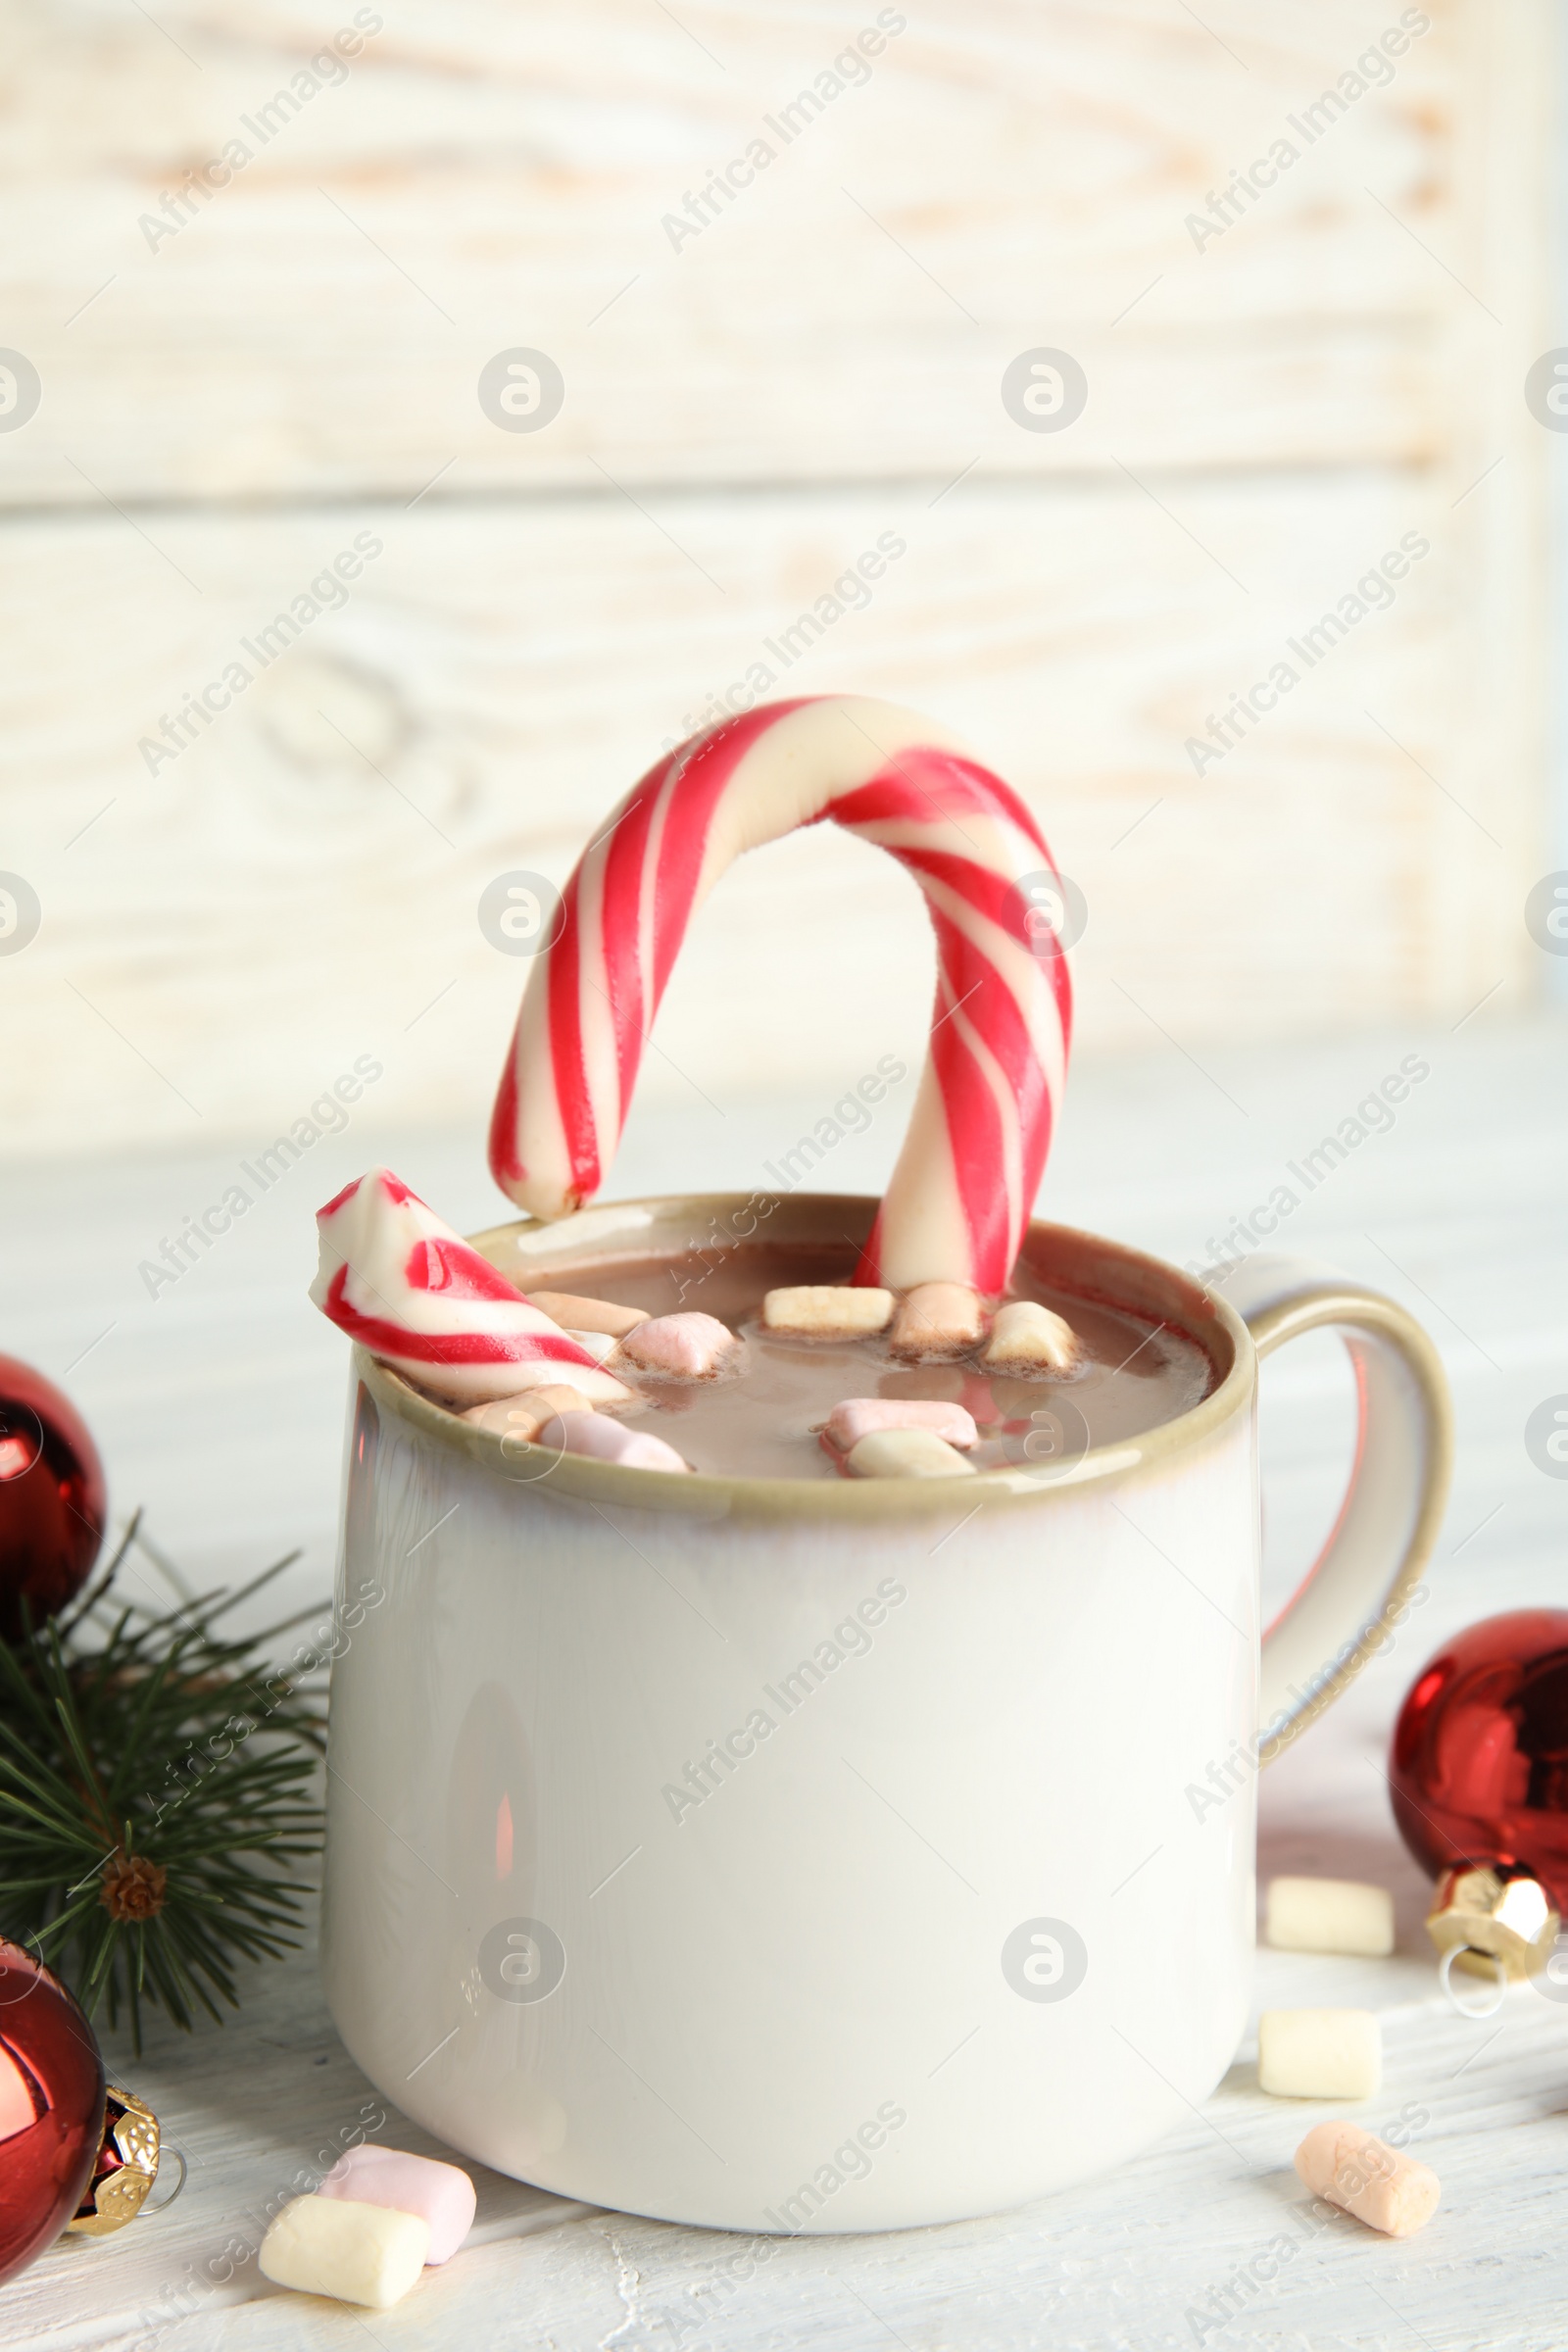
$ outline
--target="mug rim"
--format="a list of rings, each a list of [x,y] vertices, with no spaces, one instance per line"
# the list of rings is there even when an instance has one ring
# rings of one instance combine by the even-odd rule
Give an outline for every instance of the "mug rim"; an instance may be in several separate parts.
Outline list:
[[[396,1370],[356,1347],[354,1373],[378,1402],[442,1445],[466,1453],[498,1478],[524,1491],[535,1484],[573,1501],[635,1506],[701,1519],[749,1516],[807,1518],[846,1523],[941,1519],[996,1503],[1022,1503],[1166,1465],[1205,1444],[1251,1403],[1256,1358],[1249,1327],[1227,1298],[1152,1253],[1048,1220],[1031,1219],[1018,1255],[1049,1255],[1055,1278],[1068,1293],[1175,1326],[1203,1350],[1217,1376],[1206,1396],[1145,1432],[1093,1446],[1066,1468],[1045,1471],[1004,1466],[954,1480],[761,1477],[695,1471],[680,1477],[518,1442],[462,1419],[462,1410],[430,1399]],[[801,1192],[784,1195],[678,1194],[590,1204],[559,1220],[515,1219],[470,1236],[471,1245],[514,1282],[519,1259],[541,1289],[546,1274],[566,1272],[571,1259],[622,1250],[629,1255],[657,1254],[661,1247],[694,1249],[689,1232],[743,1215],[764,1198],[773,1200],[767,1239],[788,1242],[864,1241],[880,1202],[873,1197]],[[1121,1276],[1120,1287],[1076,1285],[1069,1277],[1090,1264]],[[684,1225],[689,1238],[675,1246],[669,1237]]]

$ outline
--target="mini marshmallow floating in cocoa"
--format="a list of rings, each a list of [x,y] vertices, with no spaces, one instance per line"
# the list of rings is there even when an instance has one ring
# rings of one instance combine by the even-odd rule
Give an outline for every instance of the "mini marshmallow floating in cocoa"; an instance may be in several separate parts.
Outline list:
[[[1020,797],[931,722],[876,699],[829,697],[766,705],[685,742],[647,772],[597,835],[565,885],[559,933],[534,965],[493,1111],[489,1163],[498,1184],[522,1209],[547,1220],[567,1214],[599,1192],[630,1107],[641,1051],[694,912],[738,855],[827,820],[889,852],[920,885],[937,938],[938,977],[929,1047],[908,1132],[858,1267],[857,1283],[904,1292],[937,1282],[994,1298],[1004,1293],[1046,1162],[1065,1075],[1071,1016],[1071,982],[1060,943],[1031,930],[1024,881],[1054,868],[1044,839]]]
[[[851,1288],[839,1285],[805,1285],[769,1289],[762,1301],[761,1320],[765,1330],[794,1337],[836,1342],[880,1334],[892,1321],[896,1302],[892,1292],[878,1287]]]
[[[537,1289],[529,1297],[529,1302],[562,1328],[600,1335],[615,1340],[622,1339],[639,1325],[651,1319],[647,1310],[622,1306],[592,1297]]]
[[[978,1431],[972,1415],[960,1404],[943,1400],[869,1398],[849,1398],[836,1405],[820,1433],[829,1449],[842,1454],[850,1454],[863,1437],[895,1430],[924,1430],[961,1450],[978,1444]]]
[[[463,1409],[462,1419],[514,1444],[532,1443],[540,1429],[560,1415],[594,1410],[583,1394],[566,1386],[550,1385],[521,1394],[508,1396]]]
[[[1071,1328],[1061,1316],[1034,1300],[1010,1300],[1000,1307],[980,1358],[985,1367],[1022,1374],[1070,1371],[1078,1358],[1078,1342]]]
[[[735,1365],[742,1351],[738,1337],[716,1318],[699,1311],[685,1311],[662,1317],[643,1319],[618,1342],[614,1360],[636,1371],[689,1380],[711,1380]]]
[[[611,1417],[588,1408],[563,1412],[542,1423],[534,1441],[543,1447],[662,1473],[685,1473],[689,1466],[681,1455],[664,1441],[652,1433],[631,1429]]]

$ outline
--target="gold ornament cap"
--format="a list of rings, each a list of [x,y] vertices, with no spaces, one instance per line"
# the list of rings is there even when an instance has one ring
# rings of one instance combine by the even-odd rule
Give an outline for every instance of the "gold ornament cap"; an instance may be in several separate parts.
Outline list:
[[[150,2192],[159,2168],[161,2144],[160,2126],[152,2110],[133,2093],[112,2085],[107,2089],[104,2132],[94,2173],[77,2212],[67,2226],[67,2230],[100,2237],[114,2232],[138,2216]]]
[[[1455,1953],[1454,1964],[1474,1974],[1493,1977],[1495,1962],[1512,1981],[1523,1981],[1540,1972],[1551,1954],[1560,1925],[1559,1916],[1539,1881],[1526,1871],[1508,1866],[1460,1866],[1446,1870],[1438,1882],[1426,1926],[1439,1951]]]

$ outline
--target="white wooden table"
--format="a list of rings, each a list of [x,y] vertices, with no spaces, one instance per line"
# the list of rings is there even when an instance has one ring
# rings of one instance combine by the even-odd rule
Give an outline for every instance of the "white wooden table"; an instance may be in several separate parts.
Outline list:
[[[1381,1770],[1393,1709],[1427,1652],[1451,1629],[1504,1606],[1568,1599],[1568,1486],[1540,1475],[1522,1445],[1528,1410],[1568,1386],[1568,1122],[1562,1023],[1490,1030],[1477,1020],[1455,1035],[1371,1036],[1320,1048],[1244,1051],[1082,1068],[1048,1194],[1049,1209],[1190,1259],[1414,1048],[1432,1066],[1392,1133],[1371,1138],[1291,1220],[1290,1242],[1390,1287],[1427,1321],[1449,1365],[1461,1434],[1455,1494],[1422,1608],[1338,1709],[1264,1778],[1259,1878],[1283,1869],[1371,1877],[1397,1890],[1400,1950],[1388,1963],[1258,1953],[1257,2004],[1357,2002],[1384,2013],[1387,2082],[1367,2121],[1406,2125],[1446,2190],[1433,2225],[1406,2245],[1380,2240],[1348,2220],[1313,2226],[1290,2156],[1318,2108],[1261,2097],[1250,2041],[1215,2095],[1161,2145],[1109,2178],[1003,2218],[880,2237],[747,2241],[586,2209],[479,2171],[479,2221],[469,2249],[390,2314],[363,2314],[270,2289],[251,2259],[262,2208],[381,2106],[335,2039],[309,1955],[250,1978],[239,2022],[188,2037],[155,2028],[141,2063],[111,2044],[111,2070],[150,2098],[190,2163],[189,2186],[171,2212],[105,2245],[68,2241],[0,2293],[0,2342],[31,2351],[158,2344],[164,2352],[493,2345],[693,2352],[709,2346],[1102,2347],[1233,2346],[1559,2352],[1568,2330],[1568,2008],[1522,1987],[1485,2024],[1464,2021],[1440,1997],[1421,1923],[1426,1884],[1394,1836]],[[329,1572],[343,1369],[338,1343],[303,1303],[314,1205],[378,1151],[461,1223],[492,1218],[477,1138],[361,1132],[261,1208],[242,1233],[156,1305],[138,1294],[135,1262],[222,1165],[163,1160],[8,1172],[0,1243],[5,1347],[66,1375],[100,1433],[120,1505],[146,1499],[157,1534],[194,1575],[236,1573],[287,1540],[307,1544],[297,1593],[323,1589]],[[1270,1581],[1303,1555],[1329,1511],[1346,1421],[1334,1348],[1269,1367]],[[786,1102],[643,1119],[633,1129],[614,1189],[750,1181],[807,1105]],[[890,1129],[842,1148],[844,1188],[874,1187],[898,1139]],[[377,2135],[389,2144],[431,2145],[392,2112]]]

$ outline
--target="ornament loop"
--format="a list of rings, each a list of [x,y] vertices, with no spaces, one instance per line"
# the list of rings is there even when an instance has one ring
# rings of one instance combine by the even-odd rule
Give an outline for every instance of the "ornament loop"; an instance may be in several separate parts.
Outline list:
[[[1480,1951],[1477,1947],[1454,1943],[1445,1951],[1439,1969],[1440,1983],[1451,2005],[1458,2014],[1467,2019],[1477,2021],[1489,2018],[1500,2008],[1506,1995],[1508,1981],[1507,1971],[1495,1955]],[[1496,1998],[1484,2008],[1468,2007],[1460,2000],[1451,1983],[1451,1972],[1456,1961],[1467,1951],[1476,1959],[1489,1960],[1495,1972]]]
[[[172,2157],[178,2163],[179,2178],[166,2196],[158,2197],[151,2191],[142,2209],[145,2215],[155,2215],[165,2210],[176,2200],[185,2186],[188,2176],[188,2165],[183,2151],[174,2143],[166,2139],[162,2144],[159,2176],[154,2179],[162,2176],[164,2158]]]

